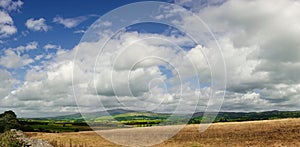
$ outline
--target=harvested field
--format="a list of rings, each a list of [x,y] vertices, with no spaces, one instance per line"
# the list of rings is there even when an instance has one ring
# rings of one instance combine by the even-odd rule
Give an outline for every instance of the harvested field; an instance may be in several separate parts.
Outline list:
[[[300,146],[300,119],[281,119],[279,120],[251,121],[249,122],[238,122],[220,123],[212,124],[206,131],[202,133],[198,132],[198,125],[189,125],[182,129],[178,134],[167,140],[155,146],[171,146],[181,146],[179,147],[188,146]],[[119,146],[115,144],[108,141],[101,137],[95,132],[85,132],[63,133],[39,133],[36,132],[32,133],[26,133],[29,137],[34,138],[38,138],[43,139],[61,146],[70,146],[70,141],[74,147],[76,145],[97,147],[100,146]],[[143,129],[147,129],[164,130],[162,129],[158,129],[155,127],[150,128],[140,128]],[[123,133],[126,133],[126,131],[133,131],[137,129],[125,129]]]

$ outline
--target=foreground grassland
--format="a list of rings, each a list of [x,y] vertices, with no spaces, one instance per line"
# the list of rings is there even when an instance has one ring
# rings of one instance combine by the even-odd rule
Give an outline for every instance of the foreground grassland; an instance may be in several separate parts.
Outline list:
[[[208,130],[202,133],[198,133],[198,125],[188,125],[176,135],[170,139],[156,146],[162,147],[185,146],[300,146],[300,119],[282,119],[278,120],[251,121],[247,122],[236,122],[216,123],[211,125]],[[88,131],[86,132],[58,133],[40,133],[38,132],[26,133],[29,137],[34,138],[38,138],[43,139],[56,144],[66,146],[70,146],[70,142],[72,142],[72,145],[93,146],[97,147],[100,146],[119,146],[107,141],[95,133],[96,132]]]

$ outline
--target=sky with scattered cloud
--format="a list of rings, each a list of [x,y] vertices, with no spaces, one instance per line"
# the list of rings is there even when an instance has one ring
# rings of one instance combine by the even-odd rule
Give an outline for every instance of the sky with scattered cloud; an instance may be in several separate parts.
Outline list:
[[[97,20],[117,8],[137,1],[120,1],[116,0],[104,2],[95,0],[81,1],[44,1],[0,0],[0,112],[10,109],[15,111],[21,117],[35,117],[52,116],[76,113],[80,110],[86,112],[125,107],[140,110],[150,110],[162,112],[173,112],[178,110],[195,111],[204,111],[208,105],[222,102],[221,111],[242,111],[299,110],[300,106],[300,39],[300,1],[294,0],[265,1],[255,0],[251,1],[199,0],[176,0],[167,2],[178,6],[161,7],[159,12],[147,15],[159,23],[168,20],[174,26],[152,23],[133,24],[117,31],[114,27],[121,24],[114,23],[120,21],[125,23],[131,15],[131,11],[125,11],[117,20],[101,21]],[[226,89],[221,86],[212,87],[212,81],[225,77]],[[211,94],[212,90],[221,97],[225,91],[224,99],[215,99]],[[222,71],[222,66],[220,61],[224,61],[226,76]],[[140,8],[141,14],[151,8]],[[190,36],[197,36],[197,43]],[[220,47],[222,58],[218,56]],[[100,53],[100,46],[104,45]],[[194,14],[183,12],[185,10]],[[199,26],[199,21],[204,25]]]

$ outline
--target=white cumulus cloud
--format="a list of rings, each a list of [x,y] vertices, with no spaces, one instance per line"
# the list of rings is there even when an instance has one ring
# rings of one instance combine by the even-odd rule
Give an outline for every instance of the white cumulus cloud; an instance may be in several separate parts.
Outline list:
[[[8,11],[14,11],[20,9],[23,4],[24,3],[20,0],[15,1],[13,0],[1,0],[0,3],[0,8],[1,8]]]
[[[9,36],[16,33],[17,32],[17,28],[14,25],[13,19],[11,17],[7,12],[0,10],[0,38]]]
[[[46,46],[45,44],[43,48],[47,50],[50,49],[61,49],[61,47],[57,45],[51,44],[46,44]]]
[[[60,24],[67,28],[72,28],[77,26],[89,18],[85,16],[81,16],[72,18],[64,18],[59,16],[55,16],[57,17],[53,18],[53,22]]]
[[[25,24],[28,29],[35,31],[43,31],[47,32],[50,28],[51,27],[46,24],[46,20],[43,18],[36,19],[32,18],[31,18],[27,20]]]
[[[37,49],[38,45],[38,42],[34,41],[32,42],[31,42],[24,46],[22,45],[15,48],[10,49],[16,51],[18,52],[20,52],[23,53],[21,52],[32,50]]]
[[[1,65],[7,68],[17,68],[25,66],[30,64],[34,62],[34,60],[30,58],[27,54],[23,55],[18,54],[15,52],[11,50],[5,50],[4,53],[4,55],[0,57],[0,65]]]

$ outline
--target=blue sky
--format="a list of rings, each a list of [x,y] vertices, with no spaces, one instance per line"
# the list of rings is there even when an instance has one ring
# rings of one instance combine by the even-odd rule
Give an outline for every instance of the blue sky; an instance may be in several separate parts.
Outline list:
[[[62,1],[45,1],[34,0],[30,1],[26,1],[19,10],[11,13],[11,15],[14,19],[14,23],[18,30],[19,31],[8,38],[2,40],[6,42],[2,44],[1,43],[1,47],[16,47],[27,43],[33,41],[38,41],[41,45],[45,45],[49,43],[61,45],[64,49],[72,49],[80,40],[82,33],[74,33],[74,32],[87,29],[88,25],[89,26],[102,15],[109,11],[126,4],[134,2],[139,2],[134,0],[128,1],[121,1],[117,0],[109,1],[100,1],[96,0],[80,1],[81,0],[75,1],[70,0]],[[45,23],[51,27],[47,32],[43,31],[31,31],[26,28],[25,23],[30,17],[36,19],[43,18],[47,21]],[[66,30],[66,27],[60,24],[54,23],[52,19],[58,16],[65,18],[87,17],[86,20],[76,26]],[[28,31],[27,35],[25,37],[21,34]],[[15,42],[14,39],[19,39]]]
[[[110,108],[119,108],[118,100],[130,108],[150,110],[157,107],[157,111],[173,111],[180,100],[182,108],[193,108],[193,104],[201,105],[197,111],[202,111],[210,107],[216,112],[222,103],[221,111],[252,111],[281,110],[298,110],[300,106],[300,82],[299,77],[300,71],[299,14],[299,1],[289,0],[279,0],[276,4],[269,1],[261,1],[187,0],[171,0],[166,3],[145,2],[125,7],[120,11],[114,9],[127,4],[144,1],[114,0],[109,1],[89,0],[66,0],[62,1],[44,0],[0,0],[0,112],[9,109],[14,109],[21,117],[33,117],[69,114],[80,111],[104,110],[99,108],[98,101],[102,101],[104,105]],[[124,23],[132,23],[124,30],[115,30]],[[144,17],[152,21],[152,23],[135,23]],[[119,15],[113,18],[101,17],[108,14],[110,16]],[[98,47],[105,45],[100,55]],[[143,17],[134,19],[135,15]],[[105,38],[110,40],[105,44]],[[76,89],[74,98],[73,88]],[[112,35],[116,37],[107,38]],[[160,108],[155,106],[161,104]]]

